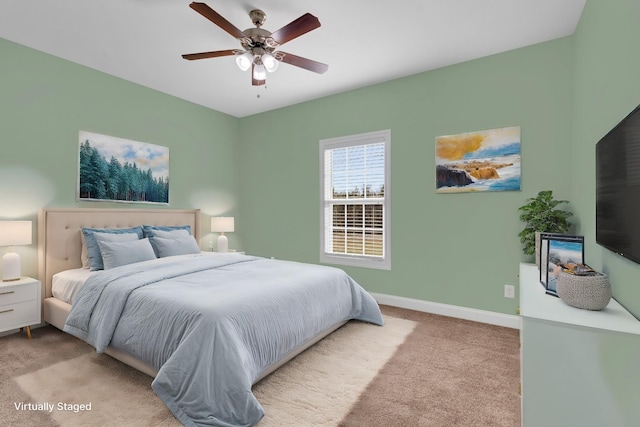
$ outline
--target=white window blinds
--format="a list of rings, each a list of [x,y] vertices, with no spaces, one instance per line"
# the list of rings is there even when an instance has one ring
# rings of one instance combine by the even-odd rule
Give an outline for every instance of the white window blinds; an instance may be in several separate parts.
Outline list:
[[[390,263],[388,239],[390,231],[388,226],[389,208],[388,199],[389,185],[388,150],[390,135],[388,131],[353,136],[321,141],[320,147],[321,167],[322,242],[321,261],[377,268],[389,268]]]

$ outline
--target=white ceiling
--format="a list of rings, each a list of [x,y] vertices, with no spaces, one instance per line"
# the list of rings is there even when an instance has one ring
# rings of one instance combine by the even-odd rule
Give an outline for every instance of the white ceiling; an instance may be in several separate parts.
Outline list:
[[[241,73],[231,56],[186,62],[180,54],[240,48],[240,42],[190,8],[187,0],[1,0],[0,5],[0,37],[237,117],[242,117],[361,87],[569,35],[574,32],[586,0],[349,0],[206,0],[208,5],[241,30],[253,27],[247,13],[252,9],[261,8],[268,16],[263,28],[273,32],[307,12],[318,17],[321,27],[285,44],[280,50],[328,64],[330,70],[321,75],[283,63],[275,73],[268,74],[266,87],[252,87],[249,71]]]

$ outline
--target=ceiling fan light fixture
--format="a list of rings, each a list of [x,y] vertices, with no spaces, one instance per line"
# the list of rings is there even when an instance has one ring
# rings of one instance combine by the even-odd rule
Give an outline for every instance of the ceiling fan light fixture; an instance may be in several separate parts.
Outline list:
[[[321,26],[318,18],[308,12],[272,33],[262,28],[266,15],[261,10],[252,10],[249,15],[255,27],[242,31],[204,3],[193,2],[188,6],[240,42],[242,49],[231,49],[185,54],[181,56],[186,60],[198,60],[208,58],[235,56],[237,66],[244,72],[251,67],[252,86],[261,86],[266,84],[266,74],[275,72],[282,62],[320,74],[327,71],[329,65],[277,50],[280,46]]]
[[[248,70],[251,66],[253,62],[254,59],[250,52],[244,52],[244,53],[236,55],[236,63],[240,69],[240,70],[244,71]]]
[[[259,81],[267,80],[266,79],[266,69],[262,62],[258,60],[254,66],[253,71],[253,79]]]
[[[273,55],[269,53],[266,53],[261,56],[261,61],[268,72],[274,72],[278,69],[279,62]]]

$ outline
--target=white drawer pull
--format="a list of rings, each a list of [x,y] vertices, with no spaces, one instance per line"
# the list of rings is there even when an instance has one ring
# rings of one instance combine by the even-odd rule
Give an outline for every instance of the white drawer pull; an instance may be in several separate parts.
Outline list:
[[[6,310],[0,311],[0,314],[5,313],[11,312],[15,310],[13,309],[10,309]]]
[[[12,294],[15,292],[13,291],[8,291],[6,292],[1,292],[0,295],[5,295]]]

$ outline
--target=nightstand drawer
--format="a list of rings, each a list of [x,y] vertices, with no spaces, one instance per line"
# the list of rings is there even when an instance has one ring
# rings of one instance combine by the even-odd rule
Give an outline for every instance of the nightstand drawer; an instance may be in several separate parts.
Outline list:
[[[6,286],[0,286],[0,307],[11,304],[34,300],[38,298],[38,290],[39,282],[33,282],[26,285]]]
[[[5,330],[22,327],[26,325],[32,325],[40,322],[40,318],[38,310],[39,306],[33,303],[33,301],[24,302],[8,305],[0,306],[0,323],[1,327],[0,329]]]

